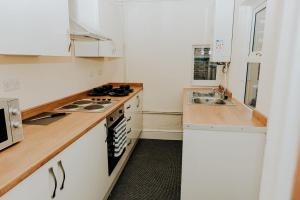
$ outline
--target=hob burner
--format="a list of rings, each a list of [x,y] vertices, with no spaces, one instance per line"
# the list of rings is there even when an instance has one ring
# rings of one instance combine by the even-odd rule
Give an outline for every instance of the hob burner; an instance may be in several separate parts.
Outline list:
[[[62,107],[60,108],[62,109],[76,109],[79,107],[76,105],[66,105]]]
[[[94,110],[97,110],[102,109],[105,107],[101,105],[92,105],[84,107],[85,110],[92,110],[90,111]]]
[[[74,102],[73,103],[73,104],[78,105],[85,105],[90,104],[93,102],[89,100],[79,100]]]

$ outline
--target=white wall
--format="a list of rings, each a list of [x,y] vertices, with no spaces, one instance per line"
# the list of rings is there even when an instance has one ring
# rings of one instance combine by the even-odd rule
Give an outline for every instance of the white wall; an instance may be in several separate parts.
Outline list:
[[[234,29],[233,41],[232,56],[232,60],[229,72],[229,88],[233,93],[233,94],[239,101],[244,102],[245,86],[246,81],[247,63],[247,59],[249,52],[250,39],[251,35],[252,16],[252,12],[253,6],[251,5],[256,5],[264,0],[236,0],[235,18]],[[264,54],[262,60],[261,68],[260,73],[260,80],[258,90],[258,94],[256,110],[267,116],[269,115],[270,104],[271,100],[271,95],[273,84],[273,75],[275,66],[271,64],[263,64],[271,61],[275,62],[274,52],[276,49],[276,43],[273,42],[277,40],[277,33],[272,33],[271,27],[275,25],[270,21],[265,27],[265,36],[268,35],[269,36],[264,38],[263,50]],[[269,13],[267,7],[267,18],[269,18]]]
[[[127,77],[128,81],[144,82],[145,86],[145,96],[144,109],[153,111],[181,111],[181,92],[183,87],[189,86],[191,82],[192,66],[192,44],[208,44],[210,41],[210,23],[207,19],[209,7],[212,1],[208,0],[182,0],[180,1],[146,1],[148,2],[138,1],[130,2],[125,5],[126,13],[126,20],[125,24],[126,34]]]
[[[211,39],[211,25],[209,16],[212,0],[182,0],[178,1],[130,1],[125,4],[125,29],[127,80],[135,82],[144,82],[144,111],[182,112],[182,89],[191,85],[192,69],[192,45],[199,44],[209,44]],[[174,116],[165,113],[158,115],[145,115],[144,126],[149,130],[167,130],[172,131],[177,130],[181,130],[181,115]],[[165,125],[161,125],[160,121],[163,121]]]
[[[35,106],[57,99],[95,87],[113,81],[124,81],[124,63],[122,59],[112,59],[106,60],[102,58],[92,59],[65,57],[42,57],[0,56],[0,97],[16,97],[20,99],[21,109],[25,109]],[[18,80],[20,84],[20,89],[13,91],[5,91],[3,84],[3,81],[11,81]]]

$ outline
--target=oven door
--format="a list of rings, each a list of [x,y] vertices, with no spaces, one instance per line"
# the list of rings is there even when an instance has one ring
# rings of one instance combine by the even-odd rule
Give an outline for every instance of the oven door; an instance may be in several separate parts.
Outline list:
[[[11,132],[10,121],[8,107],[4,103],[0,103],[0,150],[1,150],[11,145],[13,141]]]

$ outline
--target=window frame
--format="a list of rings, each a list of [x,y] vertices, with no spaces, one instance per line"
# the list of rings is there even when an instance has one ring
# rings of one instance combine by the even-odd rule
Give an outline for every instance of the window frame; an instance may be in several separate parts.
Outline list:
[[[258,80],[257,86],[259,85],[260,75],[261,71],[260,73],[261,67],[261,62],[247,62],[246,79],[245,86],[244,99],[244,103],[243,101],[244,105],[245,105],[249,108],[253,110],[257,107],[255,106],[256,107],[251,107],[253,106],[249,105],[246,103],[247,93],[248,80],[249,74],[248,75],[249,69],[249,64],[258,64],[259,69],[258,70],[258,78],[257,82]],[[257,106],[257,101],[258,91],[259,87],[257,87],[256,98],[256,104]]]
[[[265,9],[267,9],[267,1],[263,0],[265,1],[262,1],[258,4],[255,5],[257,6],[253,6],[252,16],[251,29],[250,36],[249,51],[248,56],[246,60],[246,73],[245,77],[246,77],[245,81],[244,90],[244,105],[248,107],[249,109],[254,110],[255,108],[248,105],[245,101],[247,93],[247,84],[248,70],[248,65],[252,63],[258,63],[260,66],[259,70],[259,74],[261,73],[260,70],[261,70],[263,53],[263,49],[264,43],[263,43],[261,51],[253,51],[254,40],[255,32],[256,18],[256,14]],[[258,82],[258,86],[257,90],[259,91],[259,79]],[[256,103],[257,101],[257,95],[256,97]],[[264,26],[264,30],[265,32],[265,28]]]
[[[194,77],[194,62],[195,56],[194,52],[196,48],[210,48],[211,50],[211,45],[193,45],[192,48],[192,63],[191,78],[191,82],[192,86],[219,86],[221,82],[221,76],[222,72],[218,66],[217,65],[216,80],[195,80]]]
[[[249,51],[249,55],[247,61],[248,62],[257,63],[259,62],[260,64],[262,59],[263,53],[263,51],[253,51],[254,40],[255,32],[256,18],[256,14],[265,9],[267,9],[267,2],[265,1],[261,3],[253,9],[252,18],[251,31],[250,40]]]

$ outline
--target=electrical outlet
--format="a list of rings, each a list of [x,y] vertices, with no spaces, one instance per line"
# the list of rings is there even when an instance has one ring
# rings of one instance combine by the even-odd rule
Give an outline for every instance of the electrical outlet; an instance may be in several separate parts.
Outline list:
[[[7,79],[9,80],[4,80],[2,83],[4,92],[10,92],[15,91],[20,89],[20,81],[16,79]]]

